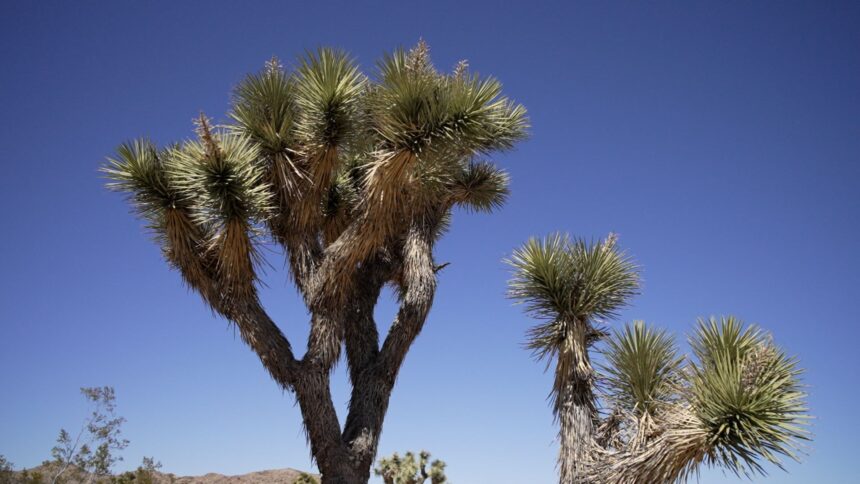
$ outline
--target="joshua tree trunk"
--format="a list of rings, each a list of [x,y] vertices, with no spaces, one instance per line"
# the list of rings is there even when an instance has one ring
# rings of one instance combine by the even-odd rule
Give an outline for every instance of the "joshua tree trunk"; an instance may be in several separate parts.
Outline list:
[[[401,256],[387,260],[377,260],[358,273],[345,310],[333,316],[322,310],[313,315],[314,323],[306,354],[301,360],[296,360],[284,335],[256,301],[241,307],[226,304],[223,311],[238,325],[242,337],[258,355],[271,376],[285,389],[294,391],[302,413],[308,439],[325,483],[338,484],[366,483],[369,478],[391,392],[408,349],[421,330],[429,312],[435,291],[436,277],[432,256],[431,225],[412,228],[404,239]],[[353,388],[345,428],[341,430],[330,392],[330,371],[338,357],[342,340],[345,344]],[[388,335],[380,348],[373,313],[382,285],[391,278],[394,271],[401,282],[401,307]]]
[[[559,413],[558,417],[560,425],[559,435],[560,445],[559,465],[560,471],[560,484],[577,484],[587,482],[582,478],[583,472],[583,464],[589,457],[589,449],[593,434],[595,414],[594,397],[590,382],[580,378],[575,375],[570,375],[559,396]]]
[[[559,484],[577,484],[588,482],[585,477],[585,465],[590,456],[594,443],[594,431],[597,414],[593,386],[593,371],[587,349],[590,342],[586,325],[581,323],[572,325],[573,331],[569,332],[570,344],[559,357],[555,375],[556,403],[556,412],[559,423]]]
[[[351,368],[353,390],[345,427],[341,430],[329,389],[329,369],[308,360],[290,361],[287,345],[255,345],[270,341],[272,335],[281,333],[275,328],[260,332],[261,327],[271,322],[264,319],[252,321],[243,318],[239,320],[243,336],[254,347],[265,367],[283,388],[294,390],[305,423],[307,436],[325,483],[351,484],[368,482],[389,400],[405,351],[398,351],[398,346],[405,348],[418,335],[427,313],[416,314],[409,309],[402,309],[393,329],[394,334],[389,336],[381,351],[376,351],[374,357],[366,358],[363,365]],[[347,326],[360,326],[362,318],[347,322]],[[267,334],[263,338],[257,334]]]

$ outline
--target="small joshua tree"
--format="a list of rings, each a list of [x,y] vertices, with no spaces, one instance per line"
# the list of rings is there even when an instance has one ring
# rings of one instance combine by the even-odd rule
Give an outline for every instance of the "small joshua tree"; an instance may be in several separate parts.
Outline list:
[[[311,475],[307,473],[301,473],[297,479],[295,480],[293,484],[318,484],[318,480]]]
[[[123,144],[105,169],[114,189],[128,193],[137,212],[150,223],[167,261],[214,311],[235,323],[243,340],[252,348],[277,384],[296,395],[312,452],[326,484],[354,484],[368,481],[390,396],[404,358],[424,325],[435,295],[437,266],[433,258],[434,246],[449,226],[451,211],[457,207],[488,212],[502,204],[507,193],[507,175],[481,157],[513,147],[526,133],[525,110],[502,95],[500,82],[470,73],[463,61],[449,74],[438,72],[431,63],[427,46],[422,42],[410,52],[399,50],[381,59],[374,79],[365,78],[348,55],[328,48],[307,55],[290,74],[274,59],[261,73],[249,76],[235,90],[229,125],[214,128],[203,115],[197,122],[197,139],[159,149],[146,139]],[[303,357],[296,356],[288,339],[264,309],[257,294],[262,247],[270,242],[283,252],[293,279],[310,313],[310,336]],[[349,410],[342,429],[330,393],[329,380],[344,348],[352,387]],[[380,343],[373,311],[381,290],[388,283],[398,291],[400,308],[386,338]]]
[[[417,461],[414,453],[408,452],[401,458],[396,452],[389,458],[380,459],[374,474],[383,478],[385,484],[423,484],[429,478],[432,484],[443,484],[448,482],[444,470],[447,464],[437,459],[430,462],[430,453],[426,451],[420,451]],[[430,469],[426,468],[429,463]]]
[[[555,359],[556,369],[553,390],[553,409],[560,426],[559,482],[563,484],[582,483],[668,483],[685,480],[702,464],[722,467],[742,476],[765,472],[761,460],[780,465],[779,456],[796,459],[800,441],[807,439],[805,397],[799,378],[802,371],[764,332],[733,317],[700,319],[690,340],[694,358],[679,357],[672,337],[639,321],[609,335],[602,326],[639,291],[638,267],[617,247],[614,234],[604,241],[589,243],[557,234],[542,240],[533,239],[515,252],[509,261],[515,272],[510,284],[510,297],[526,304],[526,312],[544,321],[529,332],[529,345],[539,358]],[[597,371],[591,366],[590,351],[600,340],[606,340],[606,365]]]
[[[128,471],[118,476],[111,478],[111,484],[155,484],[161,482],[174,482],[173,475],[163,476],[159,476],[159,471],[162,467],[161,461],[156,461],[154,457],[145,457],[142,458],[142,464],[134,471]]]

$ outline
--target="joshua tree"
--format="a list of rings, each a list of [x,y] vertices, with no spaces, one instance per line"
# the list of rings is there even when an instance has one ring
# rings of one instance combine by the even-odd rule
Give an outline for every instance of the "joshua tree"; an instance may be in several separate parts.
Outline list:
[[[311,475],[307,473],[301,473],[297,479],[292,484],[318,484],[317,479]]]
[[[127,192],[137,212],[150,223],[167,261],[214,311],[236,324],[243,340],[252,348],[277,384],[296,395],[310,446],[325,483],[355,483],[368,481],[389,398],[404,357],[423,327],[434,297],[438,267],[433,258],[434,245],[446,229],[454,206],[488,212],[502,203],[507,192],[507,174],[479,157],[514,146],[528,128],[524,108],[503,97],[497,80],[473,75],[462,61],[451,74],[438,73],[431,63],[425,43],[408,52],[398,50],[382,59],[373,80],[366,78],[343,52],[327,49],[308,54],[289,75],[274,58],[259,74],[248,76],[234,91],[230,124],[214,128],[202,114],[197,124],[197,139],[160,149],[144,139],[123,144],[105,169],[114,189]],[[272,241],[285,255],[292,278],[310,313],[310,336],[303,357],[296,356],[286,336],[261,306],[257,290],[262,245]],[[352,388],[348,414],[341,430],[329,389],[330,374],[344,347]],[[381,346],[372,311],[385,283],[398,290],[400,308]]]
[[[556,360],[555,376],[551,395],[554,413],[560,424],[559,437],[560,445],[559,468],[562,483],[574,482],[576,476],[581,475],[592,441],[598,414],[593,387],[594,375],[588,350],[603,334],[599,324],[605,318],[611,317],[638,289],[639,281],[635,265],[626,257],[614,249],[614,236],[603,242],[589,245],[582,241],[556,234],[543,240],[531,239],[508,262],[517,270],[510,284],[510,296],[526,303],[527,311],[546,322],[531,329],[529,347],[539,359],[547,358]]]
[[[559,483],[666,483],[684,480],[702,464],[725,467],[737,474],[764,473],[761,459],[779,465],[780,454],[795,459],[800,440],[807,439],[805,397],[799,379],[801,372],[794,359],[789,357],[763,332],[732,317],[700,319],[690,342],[695,357],[689,360],[679,357],[671,337],[638,321],[610,335],[601,326],[637,293],[639,281],[635,264],[615,247],[615,235],[602,242],[590,243],[555,234],[543,240],[531,239],[508,260],[514,269],[509,295],[524,304],[528,313],[544,321],[529,331],[529,346],[538,357],[557,361],[553,392],[553,408],[560,425]],[[591,366],[589,348],[604,338],[606,365],[597,373]]]
[[[382,477],[386,484],[424,484],[429,477],[432,484],[444,484],[448,482],[444,470],[446,466],[444,462],[437,459],[430,462],[430,453],[426,451],[420,451],[417,461],[413,452],[407,452],[402,458],[395,452],[390,458],[381,458],[375,471],[376,475]],[[431,466],[427,469],[428,462]]]

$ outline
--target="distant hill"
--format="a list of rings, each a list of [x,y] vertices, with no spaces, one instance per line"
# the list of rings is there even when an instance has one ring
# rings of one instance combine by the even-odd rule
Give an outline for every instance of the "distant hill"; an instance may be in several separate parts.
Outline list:
[[[285,469],[267,470],[232,476],[226,476],[221,474],[211,473],[201,476],[193,476],[175,477],[175,484],[285,484],[292,484],[299,477],[302,472],[294,469],[287,468]],[[312,474],[318,480],[320,479],[318,475]]]
[[[245,474],[228,476],[223,474],[211,473],[200,476],[177,476],[173,474],[157,472],[153,472],[153,484],[293,484],[303,472],[289,468],[259,471]],[[52,466],[50,464],[36,467],[26,471],[29,476],[41,475],[41,482],[46,484],[50,482]],[[73,469],[62,482],[66,484],[79,484],[87,479],[75,479]],[[94,482],[105,483],[111,482],[107,479],[102,479]],[[308,473],[319,481],[320,475]],[[13,473],[19,478],[22,472]]]

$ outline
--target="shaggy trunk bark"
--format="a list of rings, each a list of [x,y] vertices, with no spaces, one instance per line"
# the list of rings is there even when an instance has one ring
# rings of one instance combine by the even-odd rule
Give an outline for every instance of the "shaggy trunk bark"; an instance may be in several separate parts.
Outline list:
[[[587,478],[587,466],[595,445],[595,427],[598,418],[593,387],[593,371],[588,352],[589,346],[593,343],[589,325],[582,321],[574,321],[569,327],[568,342],[570,346],[559,354],[555,377],[555,388],[558,392],[556,403],[556,413],[560,424],[559,484],[581,484],[590,482]]]
[[[585,473],[584,463],[588,460],[593,438],[595,416],[596,412],[593,393],[590,379],[579,378],[575,372],[569,374],[559,397],[559,410],[558,417],[560,425],[559,436],[560,444],[559,465],[560,475],[559,484],[579,484],[587,482],[584,477]]]
[[[371,468],[375,457],[383,419],[391,391],[391,386],[377,386],[371,381],[360,380],[362,384],[353,389],[353,400],[359,404],[352,404],[345,428],[342,434],[332,403],[327,371],[311,377],[304,378],[295,387],[312,452],[322,476],[322,484],[366,484],[370,478]]]
[[[350,411],[346,421],[343,433],[343,441],[347,446],[356,473],[365,483],[369,480],[374,459],[376,455],[384,418],[389,403],[394,381],[380,376],[378,371],[376,367],[370,369],[358,380],[358,384],[353,389],[350,405]]]
[[[349,406],[349,413],[341,433],[328,388],[328,372],[318,373],[313,377],[301,378],[302,384],[296,386],[296,393],[300,403],[313,454],[321,471],[323,484],[365,484],[369,481],[381,434],[384,419],[399,369],[406,352],[384,359],[381,353],[362,370],[353,376],[353,388]],[[416,321],[410,340],[417,336],[423,317]]]
[[[305,429],[310,443],[312,455],[316,458],[318,466],[323,476],[349,476],[351,472],[348,455],[345,448],[341,444],[340,427],[329,389],[330,378],[327,370],[318,368],[306,367],[294,384],[296,395],[303,417]],[[347,484],[353,481],[342,481]],[[329,482],[342,482],[337,480]]]
[[[364,484],[369,481],[386,411],[396,378],[408,348],[420,332],[427,315],[435,284],[421,285],[422,298],[406,297],[394,325],[396,330],[388,336],[381,351],[372,312],[384,279],[370,279],[358,293],[344,326],[347,355],[353,387],[348,416],[342,432],[330,391],[330,377],[331,359],[337,359],[337,350],[331,346],[341,337],[326,335],[312,336],[313,347],[302,361],[294,360],[288,343],[280,331],[258,304],[250,304],[240,308],[230,308],[230,315],[240,329],[241,336],[258,355],[265,368],[280,386],[294,391],[301,411],[308,440],[322,477],[322,484]],[[425,264],[433,263],[428,259]]]
[[[343,442],[347,446],[354,469],[365,483],[369,478],[391,393],[408,350],[422,330],[434,298],[436,286],[436,272],[432,254],[431,235],[434,227],[430,224],[413,226],[404,240],[402,258],[401,304],[396,318],[381,348],[377,351],[378,339],[372,319],[372,305],[365,304],[356,306],[356,318],[353,324],[346,327],[346,345],[353,386],[349,412],[343,433]],[[361,300],[375,302],[384,279],[378,279],[369,284]]]

